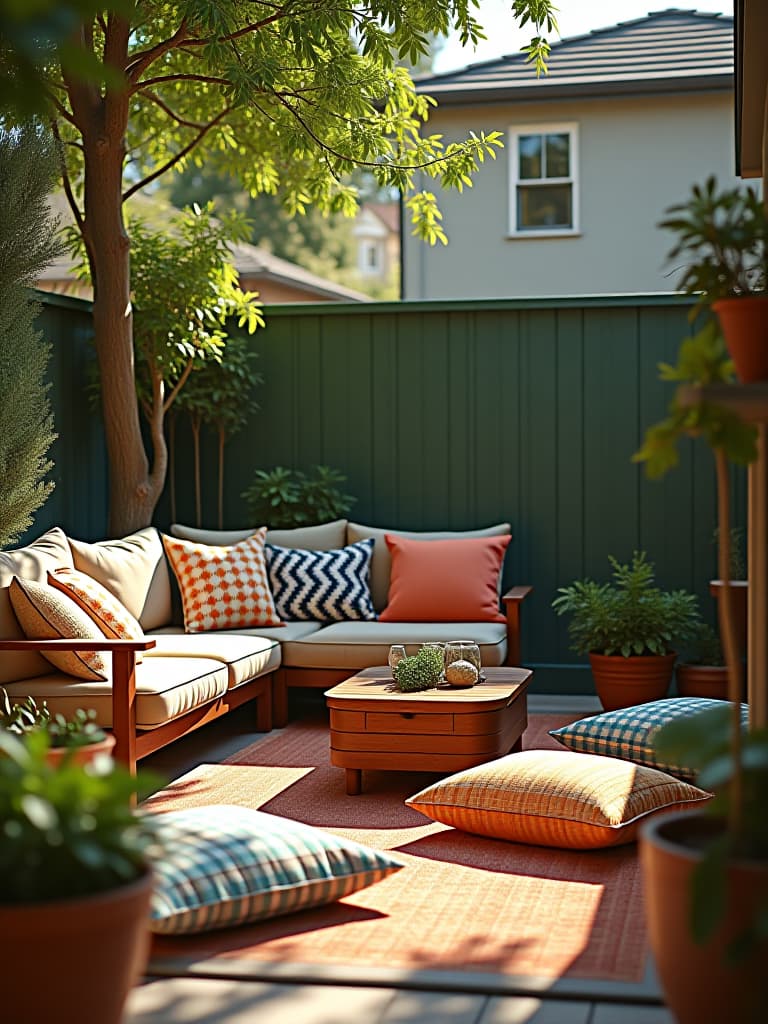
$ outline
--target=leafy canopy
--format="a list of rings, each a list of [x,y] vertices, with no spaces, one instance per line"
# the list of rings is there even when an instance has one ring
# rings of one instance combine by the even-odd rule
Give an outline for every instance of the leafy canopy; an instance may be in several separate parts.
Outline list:
[[[472,133],[463,141],[447,141],[438,133],[422,133],[433,100],[417,93],[403,59],[415,64],[429,49],[432,37],[455,29],[463,41],[476,44],[484,35],[472,12],[476,0],[377,0],[354,6],[335,0],[289,0],[281,5],[237,0],[189,0],[174,3],[145,0],[127,16],[87,17],[77,38],[81,50],[118,73],[123,86],[113,96],[130,100],[127,149],[130,172],[124,198],[174,167],[182,170],[190,161],[214,171],[235,174],[251,194],[280,192],[287,211],[300,214],[312,204],[324,211],[354,213],[358,190],[347,181],[354,168],[368,169],[379,187],[394,187],[408,194],[415,233],[430,243],[445,240],[432,190],[423,187],[418,172],[458,191],[471,185],[471,175],[486,158],[494,158],[502,143],[499,131]],[[82,151],[75,144],[89,114],[88,94],[54,63],[44,67],[46,87],[56,109],[68,176],[75,192],[82,175]],[[551,0],[516,0],[512,15],[538,29],[556,30]],[[536,36],[529,53],[539,72],[545,67],[546,39]],[[120,56],[120,33],[127,47],[127,59]]]

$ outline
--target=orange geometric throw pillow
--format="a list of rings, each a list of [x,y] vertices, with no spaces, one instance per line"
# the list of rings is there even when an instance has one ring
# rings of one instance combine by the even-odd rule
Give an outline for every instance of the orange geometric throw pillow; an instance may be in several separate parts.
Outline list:
[[[103,586],[96,580],[84,573],[71,568],[61,568],[47,574],[48,583],[68,596],[96,623],[105,636],[115,639],[144,640],[144,633],[139,623],[129,611]],[[136,652],[136,662],[142,661],[142,652]]]
[[[499,609],[498,582],[506,549],[511,539],[510,535],[453,539],[415,540],[386,533],[385,538],[391,554],[391,571],[388,604],[379,616],[380,621],[420,622],[506,622]]]
[[[162,540],[181,592],[185,632],[190,633],[229,629],[283,625],[276,612],[268,581],[264,554],[265,526],[251,536],[232,546],[214,546],[177,539],[163,534]]]

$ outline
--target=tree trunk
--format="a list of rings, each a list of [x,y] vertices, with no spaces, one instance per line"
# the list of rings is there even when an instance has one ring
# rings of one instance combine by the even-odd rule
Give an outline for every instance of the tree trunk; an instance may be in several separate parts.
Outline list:
[[[223,428],[219,425],[218,432],[218,528],[223,530],[223,506],[224,484],[224,455],[226,435]]]
[[[103,97],[97,90],[70,84],[73,112],[82,136],[84,155],[84,237],[94,287],[93,320],[100,377],[106,446],[109,464],[109,534],[116,537],[149,525],[164,483],[165,464],[155,466],[151,475],[142,436],[135,388],[130,283],[130,244],[123,220],[122,181],[129,103],[127,94],[110,88]],[[108,61],[122,68],[127,54],[129,28],[125,20],[110,17]]]

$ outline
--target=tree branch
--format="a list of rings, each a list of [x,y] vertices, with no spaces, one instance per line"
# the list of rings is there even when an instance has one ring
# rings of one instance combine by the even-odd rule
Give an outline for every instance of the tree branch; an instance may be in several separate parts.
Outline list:
[[[146,90],[142,88],[137,94],[144,96],[153,102],[158,106],[174,121],[180,125],[198,130],[206,126],[203,123],[190,121],[182,117],[178,114],[155,93],[150,90]]]
[[[186,382],[194,366],[194,358],[190,358],[184,368],[181,374],[171,390],[166,395],[163,405],[163,413],[167,413],[174,401]]]
[[[138,80],[139,76],[158,59],[183,43],[194,42],[194,39],[184,39],[187,29],[187,19],[183,18],[174,34],[168,39],[146,50],[135,53],[131,56],[131,60],[126,69],[129,80],[135,85]]]
[[[59,159],[64,191],[78,229],[85,240],[84,229],[84,220],[81,213],[73,193],[64,155],[63,145],[56,120],[54,118],[51,122],[51,128],[55,143],[57,152]]]
[[[165,76],[159,76],[141,81],[134,88],[130,93],[133,94],[148,86],[166,83],[185,81],[192,81],[227,86],[233,85],[230,80],[225,78],[185,73],[179,73]]]
[[[123,193],[123,201],[127,200],[133,194],[163,174],[187,155],[202,139],[206,134],[230,113],[233,108],[227,106],[211,121],[202,127],[195,137],[181,150],[168,161],[142,180],[136,183]]]

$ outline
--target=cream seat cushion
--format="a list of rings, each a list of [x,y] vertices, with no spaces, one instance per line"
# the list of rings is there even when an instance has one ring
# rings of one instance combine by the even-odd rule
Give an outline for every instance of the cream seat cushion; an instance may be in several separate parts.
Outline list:
[[[389,534],[415,540],[436,540],[499,536],[511,534],[511,523],[502,523],[479,529],[463,531],[415,532],[368,526],[356,523],[349,522],[347,526],[347,543],[351,544],[364,539],[371,538],[375,541],[370,573],[370,587],[375,610],[380,613],[388,603],[391,567],[391,559],[390,552],[385,540],[385,535]],[[501,583],[501,573],[498,582]]]
[[[136,668],[136,703],[138,728],[146,730],[155,728],[224,694],[228,686],[228,667],[216,660],[192,657],[168,657],[146,658]],[[105,728],[112,728],[111,668],[106,681],[82,681],[60,673],[54,673],[7,685],[7,690],[11,698],[32,695],[37,702],[46,701],[52,713],[62,713],[69,718],[78,708],[95,709],[98,723]]]
[[[280,643],[268,638],[231,633],[224,635],[217,631],[210,633],[186,634],[173,633],[169,634],[158,633],[151,635],[157,645],[148,653],[153,657],[197,657],[221,662],[228,667],[228,688],[232,689],[250,680],[275,670],[280,666],[281,656]]]
[[[305,621],[285,622],[282,626],[274,627],[260,627],[240,628],[236,630],[218,630],[210,634],[199,634],[203,636],[214,636],[218,637],[235,636],[257,637],[280,642],[303,639],[310,635],[319,631],[322,627],[321,623]],[[183,626],[173,625],[150,631],[146,635],[154,639],[163,636],[170,637],[191,636],[195,634],[185,634]]]
[[[290,641],[283,644],[282,661],[284,666],[313,668],[358,669],[386,664],[390,645],[396,643],[405,644],[409,654],[416,653],[422,643],[463,639],[472,640],[480,646],[482,664],[489,666],[503,665],[506,654],[506,624],[489,622],[477,623],[413,623],[352,621],[328,625],[302,640]]]
[[[41,583],[46,581],[47,572],[62,568],[73,568],[73,558],[65,533],[55,526],[25,547],[0,552],[0,636],[5,639],[24,639],[24,634],[14,612],[10,601],[9,588],[14,576]],[[3,652],[0,658],[0,685],[50,672],[50,663],[37,653]]]
[[[170,575],[159,533],[154,527],[147,527],[123,538],[90,543],[69,538],[75,568],[94,578],[111,592],[139,622],[144,631],[172,623]]]

